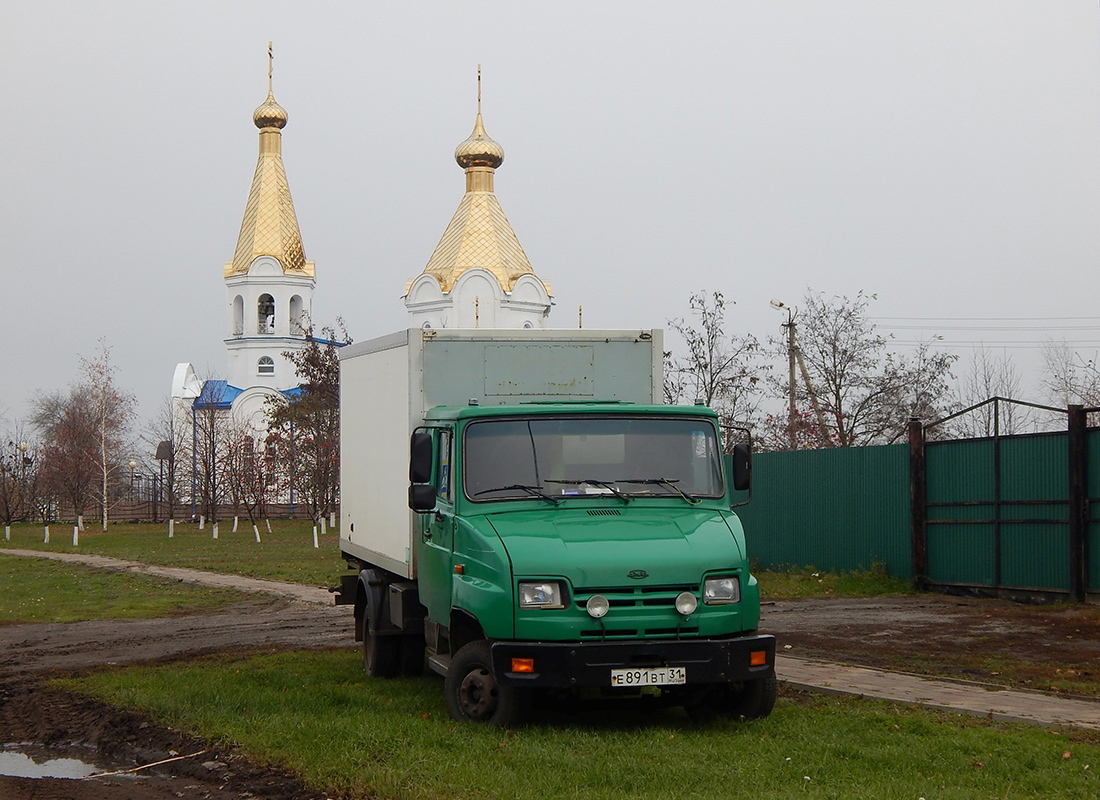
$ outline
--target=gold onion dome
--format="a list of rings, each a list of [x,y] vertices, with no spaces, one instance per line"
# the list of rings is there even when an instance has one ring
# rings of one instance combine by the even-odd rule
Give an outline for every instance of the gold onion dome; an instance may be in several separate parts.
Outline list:
[[[470,136],[457,146],[455,153],[455,158],[458,164],[465,169],[473,167],[488,167],[494,169],[499,167],[504,159],[504,152],[502,146],[487,135],[483,126],[480,109],[477,114],[474,129]]]
[[[256,108],[253,115],[254,124],[260,129],[269,128],[281,129],[287,124],[288,116],[287,111],[274,100],[273,93],[269,90],[268,96],[263,104]]]

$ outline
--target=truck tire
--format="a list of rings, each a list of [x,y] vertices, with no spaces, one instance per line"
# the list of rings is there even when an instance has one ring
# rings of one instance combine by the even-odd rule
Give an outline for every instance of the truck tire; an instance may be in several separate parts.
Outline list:
[[[726,687],[717,688],[685,704],[684,708],[690,719],[697,724],[706,724],[714,721],[721,717],[745,720],[767,717],[773,709],[776,697],[776,678],[772,676],[756,679],[744,682],[740,688]]]
[[[364,670],[369,677],[392,678],[398,674],[399,660],[399,648],[400,638],[396,636],[385,636],[371,631],[370,619],[372,612],[369,605],[362,619],[362,649]]]
[[[514,727],[522,722],[527,710],[528,692],[518,687],[498,684],[493,671],[490,644],[485,640],[478,640],[461,647],[453,658],[445,679],[445,702],[449,715],[453,720],[479,722],[500,728]]]
[[[745,681],[741,690],[730,693],[722,704],[722,711],[734,719],[750,720],[769,716],[774,706],[776,698],[776,678],[773,674],[766,677]]]

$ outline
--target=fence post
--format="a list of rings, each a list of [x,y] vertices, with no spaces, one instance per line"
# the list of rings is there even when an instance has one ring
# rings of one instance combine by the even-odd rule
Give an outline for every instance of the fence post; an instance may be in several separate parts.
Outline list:
[[[1086,415],[1082,405],[1069,405],[1067,409],[1068,415],[1069,503],[1069,592],[1073,601],[1082,602],[1086,600],[1088,576],[1088,566],[1086,553],[1089,512],[1087,495],[1086,428]]]
[[[922,423],[918,418],[911,417],[908,426],[910,479],[910,499],[911,577],[913,586],[919,590],[924,590],[927,585],[926,493],[926,475],[924,431]]]

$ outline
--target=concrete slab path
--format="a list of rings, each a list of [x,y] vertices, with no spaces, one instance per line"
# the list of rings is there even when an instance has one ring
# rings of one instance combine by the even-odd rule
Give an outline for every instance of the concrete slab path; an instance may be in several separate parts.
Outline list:
[[[1100,730],[1100,701],[1064,698],[1045,693],[1013,690],[978,683],[935,679],[922,676],[788,656],[778,655],[776,669],[778,680],[796,688],[829,693],[868,696],[896,702],[999,719],[1023,721],[1044,725],[1066,725]]]

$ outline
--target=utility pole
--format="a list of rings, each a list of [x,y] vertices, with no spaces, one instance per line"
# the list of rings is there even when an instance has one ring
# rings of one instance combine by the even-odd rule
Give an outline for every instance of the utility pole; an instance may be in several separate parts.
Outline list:
[[[788,423],[789,443],[792,450],[797,448],[798,413],[796,399],[796,363],[802,377],[808,397],[813,408],[821,436],[825,438],[827,431],[824,416],[811,382],[810,376],[797,343],[795,316],[798,308],[792,308],[774,298],[770,303],[773,308],[788,311],[788,321],[782,325],[787,332],[788,366]]]

